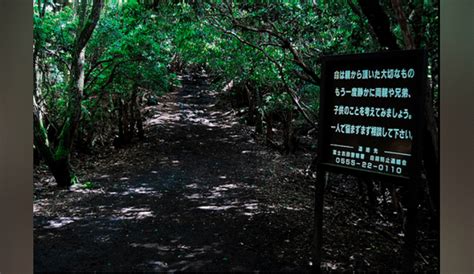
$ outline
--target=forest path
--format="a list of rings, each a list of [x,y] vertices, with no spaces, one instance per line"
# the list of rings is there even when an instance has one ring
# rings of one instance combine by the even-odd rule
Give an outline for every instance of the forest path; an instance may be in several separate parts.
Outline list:
[[[159,105],[148,110],[153,114],[146,122],[146,140],[139,144],[116,151],[106,157],[89,162],[83,171],[96,188],[89,190],[79,188],[68,191],[55,190],[52,194],[39,194],[35,201],[34,237],[35,271],[85,271],[89,270],[106,271],[220,271],[291,270],[295,267],[292,262],[285,261],[279,245],[285,244],[290,232],[278,226],[275,216],[270,218],[268,212],[272,212],[271,208],[260,202],[256,191],[269,175],[268,154],[263,147],[255,143],[247,128],[239,124],[232,112],[226,112],[216,108],[216,94],[210,91],[204,80],[182,79],[183,88],[164,96]]]

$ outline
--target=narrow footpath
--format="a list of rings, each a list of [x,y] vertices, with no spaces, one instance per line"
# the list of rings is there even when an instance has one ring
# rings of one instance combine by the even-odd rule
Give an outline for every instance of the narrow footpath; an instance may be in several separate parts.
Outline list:
[[[273,214],[272,207],[259,200],[258,190],[271,174],[270,155],[265,147],[256,144],[249,129],[239,123],[233,112],[226,112],[216,107],[216,94],[209,90],[205,79],[184,78],[180,89],[163,97],[158,105],[147,110],[153,112],[146,121],[146,140],[130,147],[117,150],[108,155],[85,164],[81,175],[93,183],[93,189],[74,188],[70,191],[60,190],[38,194],[35,198],[34,239],[35,271],[150,271],[296,271],[302,268],[295,263],[295,255],[285,254],[285,249],[291,248],[290,240],[298,236],[284,220]]]

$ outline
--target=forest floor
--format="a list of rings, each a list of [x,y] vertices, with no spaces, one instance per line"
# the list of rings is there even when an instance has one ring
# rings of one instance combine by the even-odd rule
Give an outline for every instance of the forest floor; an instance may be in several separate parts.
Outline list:
[[[310,242],[313,224],[314,182],[305,175],[305,170],[311,159],[311,153],[300,151],[293,155],[285,156],[267,147],[253,133],[252,128],[241,124],[235,112],[224,109],[217,104],[217,95],[203,79],[183,78],[182,88],[162,97],[158,105],[147,107],[146,139],[120,149],[111,148],[92,155],[80,155],[74,158],[73,165],[82,183],[90,181],[89,188],[74,186],[68,190],[56,189],[53,178],[44,166],[35,167],[34,228],[34,272],[75,271],[243,271],[302,271],[308,267],[310,259]],[[355,178],[340,175],[331,177],[325,201],[324,268],[331,270],[376,270],[399,269],[401,258],[400,250],[403,239],[400,220],[389,206],[380,200],[374,213],[368,213],[366,202],[360,199]],[[437,269],[439,265],[435,247],[438,235],[427,223],[427,213],[422,210],[416,268],[428,271]]]

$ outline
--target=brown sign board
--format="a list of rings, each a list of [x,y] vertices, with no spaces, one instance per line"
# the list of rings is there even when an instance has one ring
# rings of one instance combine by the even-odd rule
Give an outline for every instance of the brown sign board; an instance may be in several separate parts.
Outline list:
[[[326,56],[322,58],[319,141],[318,146],[318,161],[321,167],[328,170],[396,178],[409,179],[416,173],[420,173],[419,166],[421,147],[420,139],[423,127],[423,114],[426,83],[426,53],[422,50],[401,51],[348,55]]]

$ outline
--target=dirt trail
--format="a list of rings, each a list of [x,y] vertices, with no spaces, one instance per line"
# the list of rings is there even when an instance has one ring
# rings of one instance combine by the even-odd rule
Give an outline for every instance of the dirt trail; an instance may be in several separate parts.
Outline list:
[[[278,216],[270,216],[271,208],[260,201],[257,191],[269,175],[268,159],[272,157],[263,147],[255,143],[248,130],[239,124],[232,113],[219,110],[215,105],[216,97],[207,87],[206,82],[183,79],[183,88],[166,96],[159,106],[148,109],[154,114],[146,122],[147,139],[143,142],[114,152],[106,157],[92,160],[82,170],[83,176],[93,182],[95,189],[87,190],[83,189],[44,191],[37,190],[35,201],[34,235],[35,271],[255,271],[298,270],[297,266],[281,253],[281,246],[287,244],[292,232],[278,224]]]
[[[314,182],[305,175],[305,169],[311,161],[311,151],[284,156],[262,145],[252,137],[252,129],[239,123],[234,113],[215,106],[217,98],[203,79],[183,78],[181,89],[161,97],[158,106],[146,107],[146,139],[120,149],[103,149],[98,153],[90,156],[80,155],[72,160],[74,168],[82,182],[92,181],[93,189],[74,187],[69,190],[60,190],[55,187],[50,173],[43,167],[35,168],[34,227],[34,266],[36,272],[94,271],[123,272],[139,271],[158,272],[191,271],[292,271],[300,273],[308,267],[313,219],[314,195]],[[400,268],[400,250],[403,239],[401,221],[388,202],[378,201],[376,214],[370,214],[368,202],[361,195],[354,177],[334,174],[328,182],[324,209],[325,223],[323,268],[327,270],[350,271],[383,271]],[[436,247],[439,234],[428,227],[428,211],[419,211],[423,221],[419,229],[417,267],[423,271],[437,271],[439,263]]]

